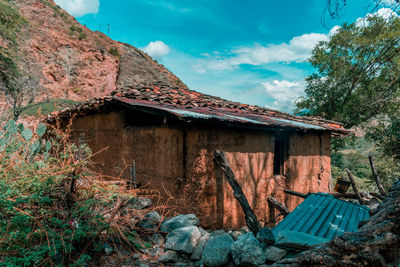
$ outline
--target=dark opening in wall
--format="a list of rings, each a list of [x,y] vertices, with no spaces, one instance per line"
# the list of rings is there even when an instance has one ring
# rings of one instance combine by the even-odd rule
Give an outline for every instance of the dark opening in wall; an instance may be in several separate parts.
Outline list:
[[[286,135],[276,135],[275,137],[274,158],[274,169],[273,171],[274,175],[283,175],[284,173],[284,163],[287,158],[287,154],[288,138]]]

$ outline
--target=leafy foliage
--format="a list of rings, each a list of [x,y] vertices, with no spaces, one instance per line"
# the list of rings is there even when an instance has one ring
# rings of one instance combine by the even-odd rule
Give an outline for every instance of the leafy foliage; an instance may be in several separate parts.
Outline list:
[[[0,133],[0,175],[3,179],[0,179],[0,266],[18,266],[85,265],[90,258],[87,244],[91,244],[101,231],[107,229],[108,226],[100,215],[94,211],[102,203],[94,198],[90,188],[74,192],[80,196],[74,198],[66,189],[66,185],[73,177],[83,179],[85,174],[78,174],[76,170],[82,167],[85,163],[81,155],[77,157],[77,153],[82,154],[83,149],[68,145],[58,136],[46,134],[47,126],[39,123],[34,131],[25,127],[21,124],[17,125],[12,119],[5,125]],[[51,136],[48,140],[43,139],[46,135]]]
[[[120,57],[120,55],[119,51],[117,47],[113,47],[109,49],[109,53],[114,56],[116,57]]]
[[[370,17],[364,24],[356,23],[345,25],[327,42],[321,42],[314,49],[310,62],[318,71],[307,78],[306,97],[301,99],[297,105],[298,110],[305,109],[309,110],[312,115],[316,115],[342,122],[347,128],[367,121],[379,114],[388,114],[399,108],[400,86],[400,51],[399,47],[400,37],[400,19],[393,17],[387,21],[379,17]]]
[[[365,126],[368,132],[368,137],[377,143],[379,148],[390,156],[400,158],[400,145],[398,115],[400,104],[400,18],[394,15],[386,20],[377,16],[370,16],[363,22],[358,22],[344,26],[326,42],[320,42],[314,49],[310,62],[318,71],[307,78],[306,97],[301,98],[297,104],[297,113],[307,110],[307,115],[318,116],[341,122],[348,128],[355,126]],[[341,145],[340,141],[333,145],[339,149]]]
[[[378,151],[375,144],[364,137],[363,138],[351,136],[350,137],[342,138],[342,149],[332,153],[332,176],[334,181],[339,177],[345,177],[347,180],[347,175],[344,170],[347,168],[351,170],[361,191],[377,191],[376,185],[373,179],[368,158],[369,155],[373,155],[375,159],[375,164],[384,187],[388,189],[392,184],[396,180],[400,177],[400,162],[394,158]]]
[[[12,5],[11,1],[5,0],[0,0],[0,37],[6,45],[0,46],[0,91],[4,93],[8,103],[12,106],[15,120],[17,120],[22,111],[22,107],[27,103],[31,103],[34,99],[37,88],[37,82],[30,76],[24,73],[18,65],[18,35],[23,25],[28,22],[21,16],[16,8]]]
[[[46,115],[54,111],[60,110],[61,109],[76,106],[77,102],[72,100],[57,98],[53,99],[51,99],[33,104],[26,106],[22,112],[23,115],[35,115],[39,114],[42,115]]]

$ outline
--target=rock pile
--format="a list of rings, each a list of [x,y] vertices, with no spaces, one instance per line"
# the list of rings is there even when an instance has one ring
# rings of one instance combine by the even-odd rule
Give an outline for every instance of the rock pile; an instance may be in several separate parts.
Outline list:
[[[241,231],[233,231],[218,230],[212,231],[203,229],[199,224],[199,219],[193,214],[180,215],[161,221],[161,216],[155,211],[150,211],[143,216],[136,224],[146,232],[152,233],[149,237],[149,246],[145,249],[139,249],[139,253],[136,254],[123,264],[146,267],[155,266],[174,266],[176,267],[193,266],[197,267],[206,266],[212,267],[217,266],[260,266],[273,263],[282,259],[288,254],[286,250],[273,246],[275,239],[273,233],[267,228],[262,228],[256,236],[249,231],[247,227],[243,227]],[[108,244],[104,249],[104,253],[102,266],[111,266],[116,263],[115,261],[117,250],[112,250]],[[128,201],[128,209],[143,209],[148,208],[151,203],[148,199],[139,198]]]

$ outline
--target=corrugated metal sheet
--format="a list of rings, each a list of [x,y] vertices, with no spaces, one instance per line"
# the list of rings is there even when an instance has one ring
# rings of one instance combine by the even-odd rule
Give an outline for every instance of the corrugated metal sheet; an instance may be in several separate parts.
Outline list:
[[[320,237],[331,239],[346,232],[354,232],[358,230],[358,223],[363,220],[369,218],[369,208],[360,205],[334,198],[332,195],[321,193],[316,193],[309,196],[274,228],[273,231],[275,233],[286,230],[295,231],[314,235]]]
[[[277,118],[271,116],[254,114],[249,112],[234,112],[228,109],[223,109],[203,107],[180,108],[176,106],[169,106],[147,101],[142,101],[134,99],[119,98],[118,101],[128,104],[137,109],[152,109],[166,112],[180,118],[187,119],[214,120],[225,122],[241,124],[260,127],[274,127],[291,128],[307,130],[317,130],[324,131],[329,130],[333,131],[340,130],[345,130],[334,127],[324,127],[312,124],[287,119]]]

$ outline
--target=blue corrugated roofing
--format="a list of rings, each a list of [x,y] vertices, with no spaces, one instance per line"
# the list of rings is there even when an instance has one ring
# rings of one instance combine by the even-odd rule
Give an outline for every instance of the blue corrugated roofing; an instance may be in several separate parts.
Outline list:
[[[321,193],[315,193],[309,195],[306,199],[287,216],[275,227],[273,228],[273,232],[277,233],[280,231],[295,231],[313,235],[329,239],[342,234],[345,232],[354,232],[358,230],[358,223],[363,220],[369,218],[369,208],[353,203],[334,198],[332,195]]]

